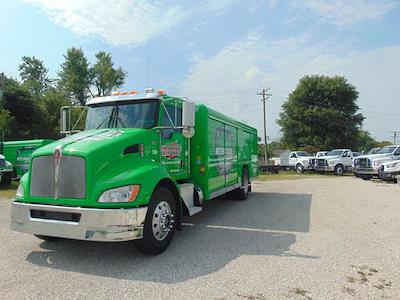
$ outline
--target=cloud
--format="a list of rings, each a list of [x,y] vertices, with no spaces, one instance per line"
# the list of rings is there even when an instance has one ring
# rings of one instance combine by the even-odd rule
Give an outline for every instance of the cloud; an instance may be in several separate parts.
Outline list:
[[[92,36],[99,37],[108,43],[116,46],[127,45],[139,45],[166,32],[181,22],[185,15],[185,10],[179,6],[167,6],[161,1],[129,0],[120,0],[116,1],[106,0],[25,0],[26,2],[38,5],[43,9],[56,24],[67,28],[79,36]]]
[[[382,17],[399,6],[399,2],[392,0],[382,0],[378,1],[372,0],[334,0],[336,1],[328,0],[304,0],[300,1],[296,0],[291,3],[297,9],[302,9],[310,12],[318,16],[323,21],[340,26],[346,26],[364,22],[378,19]]]
[[[187,76],[180,86],[179,93],[192,99],[209,105],[215,109],[244,121],[260,129],[262,128],[262,109],[260,97],[255,94],[263,88],[271,87],[272,96],[267,105],[268,117],[268,135],[273,139],[279,137],[279,128],[275,122],[279,115],[281,105],[296,86],[300,78],[307,74],[344,75],[356,86],[360,93],[359,104],[366,118],[365,128],[381,139],[387,138],[391,129],[400,127],[400,122],[398,118],[400,107],[397,96],[398,79],[400,75],[400,45],[362,52],[349,52],[342,48],[338,48],[334,41],[329,40],[317,42],[307,35],[303,35],[280,41],[268,42],[257,32],[252,32],[242,39],[227,46],[214,56],[207,58],[197,55]]]

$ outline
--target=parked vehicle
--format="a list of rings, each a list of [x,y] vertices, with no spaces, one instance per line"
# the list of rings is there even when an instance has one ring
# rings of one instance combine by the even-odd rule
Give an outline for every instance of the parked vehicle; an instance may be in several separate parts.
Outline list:
[[[202,211],[203,202],[228,193],[234,199],[245,200],[251,190],[252,179],[258,175],[257,154],[258,150],[256,129],[217,112],[204,105],[196,105],[181,98],[172,97],[148,89],[145,94],[130,93],[117,93],[110,96],[94,98],[87,103],[88,107],[85,130],[40,148],[33,153],[30,170],[22,177],[11,212],[11,230],[33,234],[44,240],[51,240],[55,237],[82,240],[115,242],[139,239],[137,245],[144,253],[159,254],[168,247],[175,230],[181,228],[181,216],[187,215],[191,216]],[[62,132],[73,132],[68,119],[70,108],[66,107],[62,109]]]
[[[317,158],[325,156],[330,152],[328,151],[318,151],[315,156]]]
[[[375,154],[359,156],[354,161],[354,175],[361,178],[365,180],[369,180],[379,175],[379,169],[382,164],[389,161],[396,160],[400,159],[400,145],[392,145],[390,146],[386,146],[382,148]]]
[[[43,146],[53,142],[53,140],[45,139],[38,139],[34,140],[30,140],[8,141],[4,142],[3,153],[7,160],[11,162],[14,167],[13,179],[14,178],[18,179],[29,170],[29,161],[31,156],[34,151]]]
[[[357,157],[362,155],[362,152],[352,152],[353,154],[353,158]]]
[[[379,148],[373,148],[369,150],[366,154],[367,155],[375,154],[382,148],[377,147]]]
[[[10,162],[6,160],[4,155],[0,154],[0,183],[1,185],[5,185],[7,186],[11,184],[11,181],[13,173],[13,166]]]
[[[353,152],[349,149],[335,149],[331,151],[326,155],[322,158],[316,159],[315,171],[322,172],[320,171],[327,172],[334,172],[335,175],[343,175],[347,171],[351,171],[353,167]]]
[[[293,169],[298,173],[302,173],[307,170],[310,170],[312,165],[311,159],[315,158],[310,154],[304,151],[288,151],[290,150],[283,152],[280,157],[280,161],[281,167],[286,168]]]
[[[382,164],[379,168],[379,177],[384,180],[397,182],[397,176],[400,175],[400,160],[393,160],[395,161],[390,161]]]

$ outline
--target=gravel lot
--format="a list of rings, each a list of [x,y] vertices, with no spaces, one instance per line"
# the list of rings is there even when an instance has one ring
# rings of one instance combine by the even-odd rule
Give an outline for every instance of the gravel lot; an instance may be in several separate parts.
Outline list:
[[[107,244],[64,240],[56,243],[43,242],[29,235],[11,232],[9,228],[10,200],[0,199],[0,287],[2,299],[40,298],[71,298],[186,299],[377,299],[385,298],[400,299],[400,186],[369,182],[350,177],[334,178],[330,177],[286,181],[256,182],[249,200],[242,202],[221,198],[209,203],[201,214],[187,220],[187,224],[181,232],[177,232],[169,249],[161,255],[154,257],[143,256],[134,249],[132,243]]]

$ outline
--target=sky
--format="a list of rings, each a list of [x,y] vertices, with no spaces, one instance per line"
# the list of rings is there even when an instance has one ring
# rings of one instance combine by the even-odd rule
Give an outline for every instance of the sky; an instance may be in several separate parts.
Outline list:
[[[280,128],[276,123],[282,104],[304,75],[312,74],[345,76],[359,91],[358,106],[366,118],[362,127],[379,140],[392,140],[392,131],[400,131],[400,0],[242,0],[207,0],[203,1],[183,0],[157,1],[135,0],[2,0],[0,8],[0,71],[18,78],[18,69],[22,56],[34,56],[44,61],[51,77],[56,77],[66,49],[72,47],[81,47],[92,63],[97,51],[106,51],[111,53],[116,66],[120,66],[129,73],[123,90],[143,90],[147,87],[164,90],[170,95],[186,97],[195,102],[202,103],[255,127],[259,130],[259,136],[263,136],[262,98],[256,94],[264,88],[269,88],[272,95],[267,101],[267,134],[271,142],[281,137]]]

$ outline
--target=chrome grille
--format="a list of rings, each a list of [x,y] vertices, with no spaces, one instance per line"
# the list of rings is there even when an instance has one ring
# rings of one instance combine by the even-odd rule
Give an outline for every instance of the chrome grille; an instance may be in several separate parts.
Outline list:
[[[362,158],[358,159],[358,166],[362,168],[367,168],[371,166],[370,161],[368,158]]]
[[[316,165],[321,167],[326,166],[326,160],[324,159],[317,159],[316,161]]]
[[[82,157],[64,155],[61,156],[59,172],[58,191],[58,197],[63,198],[72,198],[81,199],[85,198],[86,192],[86,175],[85,162]],[[32,163],[31,182],[31,186],[30,191],[32,196],[53,197],[55,196],[55,176],[53,156],[42,156],[34,159]]]

